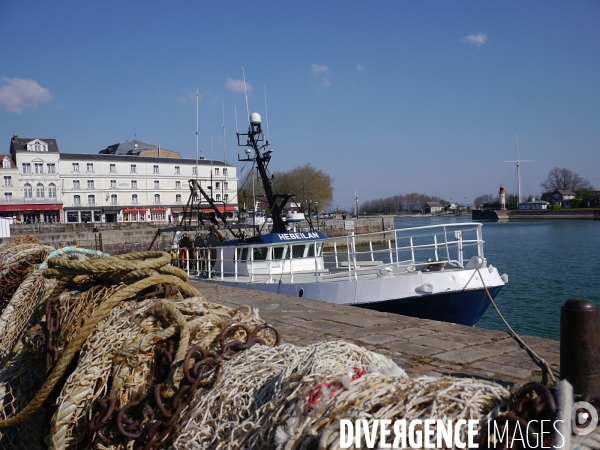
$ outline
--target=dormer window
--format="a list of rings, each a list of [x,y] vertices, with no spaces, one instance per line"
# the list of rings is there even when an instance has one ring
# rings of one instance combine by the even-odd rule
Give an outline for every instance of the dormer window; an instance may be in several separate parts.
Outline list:
[[[3,160],[3,168],[9,168],[11,167],[10,160],[8,157],[5,157]]]

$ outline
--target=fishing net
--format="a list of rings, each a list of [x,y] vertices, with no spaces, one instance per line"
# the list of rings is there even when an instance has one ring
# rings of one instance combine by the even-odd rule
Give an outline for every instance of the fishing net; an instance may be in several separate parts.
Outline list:
[[[249,350],[241,357],[227,364],[222,377],[211,390],[198,394],[194,405],[180,422],[173,448],[204,449],[271,448],[275,449],[318,448],[339,448],[339,419],[365,419],[372,424],[374,419],[473,419],[480,420],[505,407],[508,391],[495,383],[465,379],[424,377],[411,380],[389,359],[344,341],[332,341],[315,344],[304,348],[287,344],[278,348],[256,347]]]
[[[19,273],[22,279],[0,317],[0,448],[44,449],[94,449],[173,448],[198,449],[339,449],[341,419],[373,424],[376,419],[399,420],[427,419],[487,421],[509,417],[514,422],[532,419],[525,414],[533,408],[540,417],[556,418],[551,394],[543,387],[527,385],[512,393],[492,381],[447,377],[410,379],[392,360],[345,341],[322,342],[304,347],[287,344],[279,345],[279,332],[259,318],[258,310],[247,307],[233,309],[208,302],[198,291],[186,283],[186,273],[169,265],[170,256],[162,252],[140,252],[112,257],[90,249],[68,248],[53,251],[30,238],[0,250],[0,274],[9,274],[4,283],[9,285]],[[572,438],[568,448],[600,449],[599,433]],[[369,445],[363,428],[359,448]],[[379,443],[379,433],[367,437]]]

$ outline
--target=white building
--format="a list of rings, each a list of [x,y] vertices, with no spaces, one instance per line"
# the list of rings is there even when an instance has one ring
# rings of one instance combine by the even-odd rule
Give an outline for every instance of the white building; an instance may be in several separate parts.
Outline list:
[[[138,141],[112,145],[98,154],[60,153],[54,139],[24,139],[15,135],[11,141],[11,153],[0,157],[8,156],[6,164],[0,171],[13,182],[9,197],[7,187],[3,187],[4,203],[0,203],[0,215],[13,216],[17,221],[34,222],[118,222],[175,221],[186,205],[190,194],[188,179],[198,178],[202,187],[212,198],[222,211],[233,213],[237,210],[237,178],[236,167],[221,161],[183,159],[175,152],[158,148]],[[209,203],[202,202],[208,209]]]
[[[545,201],[539,200],[537,200],[533,197],[528,200],[529,201],[522,202],[518,204],[518,209],[521,210],[538,210],[547,209],[549,203]]]

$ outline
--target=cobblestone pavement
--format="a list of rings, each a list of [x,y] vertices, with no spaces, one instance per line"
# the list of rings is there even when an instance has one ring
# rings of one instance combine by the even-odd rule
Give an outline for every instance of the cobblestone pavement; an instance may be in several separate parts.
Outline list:
[[[283,342],[305,345],[324,340],[341,339],[358,344],[368,349],[388,356],[412,376],[424,374],[438,376],[443,374],[483,378],[510,384],[541,380],[541,370],[506,332],[478,328],[373,311],[351,306],[335,305],[326,302],[218,285],[211,283],[190,281],[208,300],[231,307],[246,305],[260,309],[260,317],[275,325],[281,332]],[[524,342],[528,345],[554,369],[559,369],[559,341],[521,335]]]

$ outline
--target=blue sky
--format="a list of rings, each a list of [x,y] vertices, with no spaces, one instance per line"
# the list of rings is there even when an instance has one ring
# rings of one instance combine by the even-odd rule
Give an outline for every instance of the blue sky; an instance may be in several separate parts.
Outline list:
[[[236,103],[240,131],[247,130],[244,94],[239,89],[244,65],[251,111],[259,111],[265,120],[265,87],[267,95],[269,137],[274,152],[271,171],[285,170],[308,163],[330,174],[334,180],[334,206],[351,206],[355,188],[361,201],[415,191],[470,205],[478,195],[497,192],[500,183],[516,193],[516,167],[501,161],[515,159],[515,134],[518,130],[521,158],[536,161],[522,165],[522,194],[540,194],[540,183],[554,166],[570,168],[600,187],[600,162],[600,3],[595,1],[472,1],[450,2],[384,1],[259,1],[192,2],[112,1],[11,2],[1,1],[2,35],[0,42],[0,133],[7,152],[13,132],[25,137],[55,137],[62,152],[96,152],[112,144],[136,138],[195,158],[196,88],[200,94],[200,152],[210,158],[212,133],[214,158],[223,159],[224,146],[230,163],[244,150],[236,146],[233,107]],[[223,141],[222,104],[225,112],[225,147]]]

